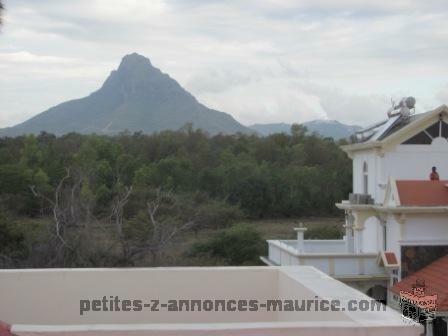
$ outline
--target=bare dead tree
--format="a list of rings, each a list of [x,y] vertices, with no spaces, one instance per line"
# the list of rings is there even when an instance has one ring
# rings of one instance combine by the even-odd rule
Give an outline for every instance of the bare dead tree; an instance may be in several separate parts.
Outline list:
[[[119,237],[123,237],[123,223],[124,209],[129,200],[133,190],[132,186],[128,187],[126,186],[123,191],[118,193],[113,202],[113,204],[110,219],[115,221],[115,226],[116,232]]]
[[[158,213],[163,202],[163,197],[161,194],[160,189],[157,189],[155,199],[152,201],[147,203],[147,210],[150,223],[152,227],[152,233],[150,239],[149,251],[151,254],[155,265],[158,261],[158,258],[161,253],[172,240],[180,233],[192,228],[196,224],[195,220],[189,220],[178,225],[174,224],[172,219],[164,220],[160,221],[157,217]],[[172,209],[175,205],[173,204],[168,205]],[[168,196],[172,196],[170,192]]]
[[[124,237],[123,232],[124,213],[124,209],[129,200],[133,190],[133,186],[127,187],[127,186],[120,192],[119,192],[113,201],[111,214],[110,217],[110,221],[114,221],[115,231],[121,246],[123,258],[126,261],[130,259],[129,254],[129,244],[128,240]]]
[[[66,173],[64,177],[60,180],[55,190],[53,200],[42,193],[36,190],[35,186],[30,186],[31,191],[34,196],[41,198],[48,202],[51,206],[52,209],[55,232],[55,234],[58,239],[64,246],[68,247],[68,245],[64,238],[64,231],[67,221],[67,217],[65,211],[61,208],[60,201],[61,196],[64,184],[70,177],[70,169],[66,167]]]
[[[155,195],[153,199],[147,203],[148,224],[150,228],[148,236],[143,245],[136,248],[131,252],[131,257],[137,257],[150,252],[154,264],[158,263],[159,256],[174,239],[178,235],[183,232],[193,228],[196,224],[196,220],[193,218],[186,220],[177,219],[172,216],[162,216],[162,207],[164,212],[174,211],[177,205],[170,192],[163,194],[160,189],[156,189]]]
[[[48,204],[52,214],[52,227],[50,227],[51,238],[45,248],[48,254],[49,261],[47,262],[48,266],[64,266],[79,262],[84,263],[86,260],[83,255],[87,252],[81,246],[86,245],[86,238],[90,237],[88,230],[88,226],[85,222],[90,220],[89,216],[90,208],[83,203],[81,190],[84,177],[79,173],[73,173],[69,168],[65,168],[65,175],[61,178],[53,192],[51,197],[39,190],[34,186],[29,186],[33,195],[43,200],[45,204]],[[82,225],[86,230],[79,229]]]

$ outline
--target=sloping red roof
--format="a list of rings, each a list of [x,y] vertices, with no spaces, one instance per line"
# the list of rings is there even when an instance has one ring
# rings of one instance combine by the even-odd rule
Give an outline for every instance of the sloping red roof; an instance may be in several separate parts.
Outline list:
[[[390,264],[394,265],[398,264],[398,262],[394,252],[384,252],[384,254],[386,258],[387,263]]]
[[[437,304],[437,311],[448,311],[448,255],[447,255],[438,259],[432,263],[395,284],[391,289],[392,292],[399,295],[400,291],[411,292],[414,285],[419,281],[424,280],[428,293],[434,293],[438,295]]]
[[[413,180],[397,180],[396,184],[400,200],[401,206],[448,206],[448,186],[448,181]]]
[[[395,268],[399,267],[399,263],[397,258],[394,252],[386,251],[382,251],[379,253],[379,257],[377,260],[379,266],[384,267],[391,268]]]

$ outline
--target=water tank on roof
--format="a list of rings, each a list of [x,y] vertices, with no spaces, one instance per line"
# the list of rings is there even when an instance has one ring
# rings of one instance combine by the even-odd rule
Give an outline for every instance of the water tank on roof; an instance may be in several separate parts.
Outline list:
[[[394,105],[392,108],[388,110],[388,114],[389,118],[393,116],[400,115],[404,117],[408,117],[411,113],[411,109],[415,108],[416,99],[414,97],[410,96],[411,97],[405,97],[401,99],[398,105]]]
[[[416,99],[413,97],[412,96],[404,98],[406,106],[410,109],[416,108],[415,107]]]

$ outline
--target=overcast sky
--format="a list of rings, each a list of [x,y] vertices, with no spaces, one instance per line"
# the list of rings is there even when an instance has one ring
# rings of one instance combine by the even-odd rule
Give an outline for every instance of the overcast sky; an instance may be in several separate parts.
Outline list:
[[[154,66],[169,74],[207,106],[230,113],[243,124],[279,122],[302,122],[314,119],[335,119],[346,123],[364,125],[384,118],[391,99],[413,94],[417,99],[417,111],[421,112],[448,102],[448,0],[439,0],[184,0],[6,0],[5,20],[0,35],[0,127],[11,126],[66,100],[82,97],[97,89],[126,53],[138,52],[149,58]]]

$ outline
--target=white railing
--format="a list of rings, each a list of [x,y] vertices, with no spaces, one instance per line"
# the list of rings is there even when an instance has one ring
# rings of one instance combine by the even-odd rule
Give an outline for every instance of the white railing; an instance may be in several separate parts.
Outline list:
[[[304,249],[304,253],[342,253],[346,252],[346,243],[345,239],[340,239],[338,240],[304,240],[303,243]],[[291,248],[291,251],[297,251],[298,240],[276,240],[276,242],[284,248],[287,249]]]
[[[289,240],[285,241],[279,240],[268,240],[269,254],[268,258],[272,263],[283,266],[290,265],[301,265],[312,266],[334,277],[342,277],[383,276],[387,276],[383,268],[379,267],[377,263],[377,253],[362,253],[358,254],[341,251],[341,245],[344,241],[321,241],[305,241],[305,251],[300,254],[294,246],[294,240]],[[317,250],[317,246],[322,246],[323,250]],[[335,248],[340,251],[330,250],[330,247]],[[313,249],[311,250],[306,250],[307,245]]]
[[[304,240],[304,249],[306,253],[346,253],[346,241],[341,239],[337,240]]]

